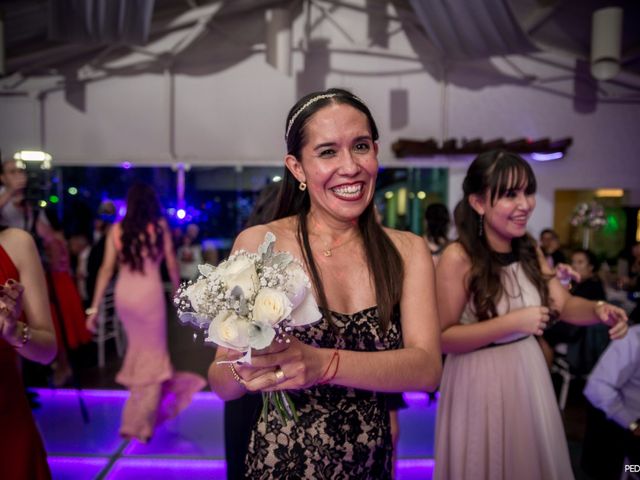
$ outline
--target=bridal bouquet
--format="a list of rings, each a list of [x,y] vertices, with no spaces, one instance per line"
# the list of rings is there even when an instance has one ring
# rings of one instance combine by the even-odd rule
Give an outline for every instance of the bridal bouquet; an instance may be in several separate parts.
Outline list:
[[[208,332],[205,341],[240,352],[245,355],[235,363],[251,363],[251,351],[268,347],[274,340],[281,340],[292,328],[314,323],[322,317],[311,291],[311,284],[301,264],[289,252],[274,252],[275,235],[268,231],[256,254],[240,250],[216,267],[207,264],[198,266],[200,275],[195,281],[187,282],[179,288],[175,298],[179,318],[182,323],[189,323]],[[267,414],[270,407],[275,407],[284,421],[288,418],[296,419],[296,413],[290,398],[284,391],[263,393],[263,415]]]

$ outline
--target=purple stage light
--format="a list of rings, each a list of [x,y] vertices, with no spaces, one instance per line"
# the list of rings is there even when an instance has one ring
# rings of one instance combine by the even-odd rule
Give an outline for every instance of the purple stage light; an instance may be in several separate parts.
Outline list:
[[[97,457],[62,457],[48,456],[48,462],[53,479],[81,479],[96,478],[99,473],[105,468],[109,461],[106,457],[101,458]]]
[[[174,419],[167,421],[157,428],[151,441],[146,444],[121,439],[118,434],[121,412],[129,391],[122,390],[37,389],[42,405],[34,414],[43,436],[54,478],[80,479],[97,477],[115,479],[144,478],[148,480],[177,478],[176,479],[225,478],[223,422],[223,403],[213,392],[198,392],[190,406]],[[429,403],[429,397],[423,392],[410,392],[403,394],[410,408],[398,411],[402,433],[398,448],[397,480],[431,479],[433,471],[433,461],[436,402]],[[79,396],[83,399],[89,414],[89,423],[83,423],[79,405]]]
[[[552,161],[562,159],[564,155],[562,152],[542,153],[537,153],[535,152],[531,154],[531,159],[540,162]]]
[[[432,479],[435,462],[431,459],[399,459],[397,465],[396,480],[428,480]]]
[[[132,168],[132,163],[130,162],[126,161],[121,163],[121,167],[126,170]]]
[[[117,462],[105,478],[109,480],[115,479],[119,480],[138,479],[143,478],[147,480],[168,480],[172,479],[181,480],[186,478],[190,480],[221,479],[226,478],[226,465],[224,460],[195,460],[183,459],[133,458],[123,458]]]

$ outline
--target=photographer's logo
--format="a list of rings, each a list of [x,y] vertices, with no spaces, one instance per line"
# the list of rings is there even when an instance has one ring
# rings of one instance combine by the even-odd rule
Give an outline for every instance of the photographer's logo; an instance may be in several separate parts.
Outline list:
[[[639,473],[640,471],[640,465],[631,465],[625,464],[624,468],[624,472]]]

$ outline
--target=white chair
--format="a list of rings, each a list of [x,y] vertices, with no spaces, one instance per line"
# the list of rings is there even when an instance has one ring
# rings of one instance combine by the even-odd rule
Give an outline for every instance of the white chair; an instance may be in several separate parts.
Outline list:
[[[115,309],[114,300],[113,285],[109,285],[101,303],[98,314],[97,329],[93,339],[97,343],[98,353],[98,364],[101,369],[105,364],[105,344],[109,339],[114,339],[118,356],[122,358],[124,351],[124,338],[122,326]]]
[[[558,398],[558,404],[561,411],[564,411],[567,401],[570,384],[575,377],[570,371],[570,365],[565,359],[556,355],[551,366],[551,372],[559,375],[562,381]]]

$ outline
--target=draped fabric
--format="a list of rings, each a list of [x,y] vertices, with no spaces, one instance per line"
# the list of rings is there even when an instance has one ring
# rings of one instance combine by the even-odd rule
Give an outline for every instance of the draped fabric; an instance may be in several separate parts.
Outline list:
[[[148,39],[155,0],[49,0],[50,15],[49,36],[53,39],[70,42],[87,42],[101,44],[144,44]]]
[[[410,0],[410,3],[433,44],[447,57],[453,60],[467,60],[484,58],[497,55],[522,54],[538,50],[518,23],[506,0]]]

